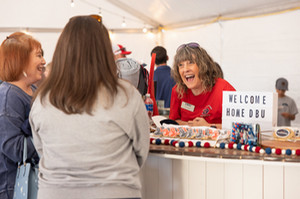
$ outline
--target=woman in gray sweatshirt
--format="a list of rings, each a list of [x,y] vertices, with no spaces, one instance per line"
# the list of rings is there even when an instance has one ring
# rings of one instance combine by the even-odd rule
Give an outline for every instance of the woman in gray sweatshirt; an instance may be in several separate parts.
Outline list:
[[[108,32],[102,23],[100,16],[97,21],[93,16],[79,16],[71,18],[65,27],[59,39],[53,56],[51,72],[46,80],[40,86],[36,94],[30,115],[30,122],[35,146],[40,156],[39,190],[38,199],[107,198],[141,198],[141,184],[139,178],[139,172],[147,157],[149,149],[149,123],[144,103],[138,91],[130,83],[117,78],[117,68],[114,60]]]

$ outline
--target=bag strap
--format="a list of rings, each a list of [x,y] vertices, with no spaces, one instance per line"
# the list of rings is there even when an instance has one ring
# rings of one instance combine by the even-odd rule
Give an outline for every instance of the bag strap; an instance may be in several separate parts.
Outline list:
[[[34,145],[33,137],[31,136],[30,135],[30,139],[33,145],[38,156],[40,159],[40,156],[36,149]]]
[[[27,160],[27,137],[25,137],[24,140],[23,155],[23,164],[25,164],[26,160]],[[28,139],[30,139],[33,144],[33,139],[30,135],[30,138],[29,136]],[[38,152],[36,151],[37,154],[40,159],[40,156]]]
[[[23,153],[23,164],[25,164],[27,157],[27,139],[25,136],[24,140]]]

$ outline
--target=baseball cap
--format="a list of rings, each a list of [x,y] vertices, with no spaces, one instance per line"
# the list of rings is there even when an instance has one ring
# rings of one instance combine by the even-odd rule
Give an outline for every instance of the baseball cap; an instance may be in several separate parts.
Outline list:
[[[126,51],[126,48],[119,44],[113,44],[112,47],[113,48],[113,52],[115,55],[120,54],[128,55],[131,54],[131,51]]]
[[[288,81],[284,78],[280,78],[276,80],[276,89],[281,90],[288,90]]]

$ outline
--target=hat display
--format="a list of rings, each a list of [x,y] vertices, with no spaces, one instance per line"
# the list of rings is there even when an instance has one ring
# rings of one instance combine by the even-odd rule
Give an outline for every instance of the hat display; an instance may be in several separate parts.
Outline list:
[[[276,80],[276,89],[281,90],[288,90],[288,81],[284,78],[280,78]]]
[[[120,54],[128,55],[131,54],[131,51],[127,51],[126,48],[119,44],[113,44],[112,46],[113,52],[115,55]]]

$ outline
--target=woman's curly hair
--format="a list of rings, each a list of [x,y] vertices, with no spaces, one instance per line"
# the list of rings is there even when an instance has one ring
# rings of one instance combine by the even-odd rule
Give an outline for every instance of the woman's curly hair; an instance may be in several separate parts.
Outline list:
[[[191,47],[187,45],[182,46],[184,47],[179,47],[174,58],[174,63],[173,67],[172,74],[173,77],[176,82],[177,88],[176,90],[179,98],[182,98],[184,91],[185,93],[188,89],[187,87],[184,83],[180,75],[179,70],[179,64],[184,61],[189,61],[194,63],[198,66],[199,70],[199,72],[198,76],[200,79],[202,83],[202,87],[205,88],[205,91],[211,91],[213,87],[215,84],[217,78],[221,77],[220,71],[215,64],[214,60],[210,57],[206,51],[206,50],[199,46],[197,47]]]

